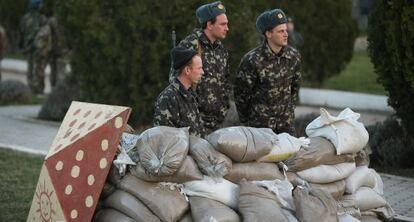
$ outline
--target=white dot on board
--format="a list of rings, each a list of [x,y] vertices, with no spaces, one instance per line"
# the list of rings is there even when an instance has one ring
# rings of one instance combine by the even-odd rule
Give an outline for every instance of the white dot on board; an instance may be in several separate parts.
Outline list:
[[[115,128],[119,129],[120,128],[121,128],[123,124],[123,120],[122,117],[116,117],[115,122]]]
[[[73,166],[71,171],[71,175],[73,178],[77,178],[78,177],[80,173],[80,169],[79,166],[75,165],[76,166]]]
[[[77,161],[81,161],[83,159],[84,155],[84,151],[82,150],[78,150],[76,154],[76,159]]]
[[[61,171],[63,168],[63,162],[62,161],[58,161],[56,164],[55,168],[57,171]]]
[[[74,208],[71,212],[71,218],[74,219],[78,217],[78,211],[75,209]]]
[[[104,169],[107,165],[107,159],[105,158],[101,158],[99,165],[101,169]]]
[[[108,149],[109,145],[109,144],[108,140],[105,139],[101,141],[101,147],[103,151],[106,151]]]
[[[93,204],[93,199],[91,195],[90,195],[86,197],[85,202],[86,207],[88,207],[88,208],[92,206]]]
[[[94,184],[95,180],[94,175],[93,176],[92,174],[88,176],[88,182],[87,180],[88,184],[89,186],[90,184],[90,186]]]
[[[65,194],[70,195],[71,194],[73,189],[71,185],[67,185],[65,188]]]

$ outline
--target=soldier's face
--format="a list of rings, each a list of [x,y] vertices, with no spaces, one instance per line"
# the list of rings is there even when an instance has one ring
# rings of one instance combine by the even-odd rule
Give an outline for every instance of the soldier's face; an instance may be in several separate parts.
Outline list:
[[[193,59],[192,64],[190,70],[189,77],[192,83],[197,83],[201,78],[203,74],[204,74],[202,61],[200,56],[197,55],[193,57]]]
[[[288,39],[287,24],[281,24],[276,26],[271,30],[266,32],[266,34],[267,40],[271,42],[275,45],[282,47],[287,45],[288,43]]]
[[[209,27],[214,38],[217,39],[223,39],[226,37],[228,30],[229,32],[228,24],[228,20],[226,15],[225,14],[221,14],[216,17],[216,21],[215,23],[211,23],[210,21],[210,25]]]

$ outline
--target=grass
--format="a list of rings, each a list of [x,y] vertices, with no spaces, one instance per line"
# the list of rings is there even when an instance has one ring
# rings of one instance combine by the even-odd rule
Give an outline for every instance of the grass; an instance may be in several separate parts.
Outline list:
[[[26,221],[31,204],[37,182],[44,157],[40,156],[27,154],[6,149],[0,147],[0,221]]]

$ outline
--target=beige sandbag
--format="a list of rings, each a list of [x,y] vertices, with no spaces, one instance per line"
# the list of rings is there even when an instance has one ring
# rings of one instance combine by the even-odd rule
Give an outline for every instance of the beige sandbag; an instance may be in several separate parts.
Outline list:
[[[192,219],[191,212],[186,213],[183,217],[183,218],[180,219],[179,222],[193,222],[194,220]]]
[[[369,138],[369,134],[362,123],[358,121],[360,114],[354,112],[348,108],[344,109],[337,117],[330,115],[325,109],[321,108],[320,111],[321,115],[310,123],[306,128],[306,133],[309,137],[313,137],[320,136],[326,138],[331,141],[334,145],[336,149],[337,154],[355,153],[363,149],[363,148],[367,143]]]
[[[256,128],[250,127],[239,126],[235,127],[231,127],[219,129],[207,136],[207,140],[212,144],[215,149],[224,154],[230,158],[234,161],[239,162],[248,162],[259,159],[269,153],[277,141],[277,136],[271,129],[265,128]]]
[[[107,181],[111,184],[115,186],[117,186],[119,184],[122,177],[121,176],[119,173],[118,168],[114,165],[116,164],[112,164],[107,177]]]
[[[131,194],[139,199],[143,203],[157,216],[164,222],[177,221],[188,211],[189,205],[184,196],[178,190],[174,190],[166,188],[161,186],[157,183],[150,183],[139,179],[132,175],[126,175],[121,181],[119,188]]]
[[[382,220],[375,216],[364,216],[359,220],[362,222],[382,222]]]
[[[360,222],[360,220],[348,214],[341,214],[343,215],[338,215],[339,222]]]
[[[240,220],[239,216],[235,211],[223,204],[217,201],[210,199],[202,197],[196,197],[194,196],[189,198],[191,209],[192,218],[198,222],[209,222],[213,221],[222,222],[239,222]]]
[[[203,180],[199,180],[191,181],[184,183],[184,192],[189,196],[193,196],[204,197],[212,199],[220,202],[234,209],[237,209],[237,204],[239,192],[239,188],[238,185],[224,179],[216,180],[213,178],[206,176],[204,176]]]
[[[188,152],[189,140],[189,136],[188,127],[184,128],[176,128],[164,126],[157,126],[144,131],[140,136],[137,142],[136,146],[139,158],[139,161],[131,157],[135,162],[141,162],[142,165],[149,174],[159,176],[168,176],[174,174],[180,167]]]
[[[285,216],[279,204],[276,196],[264,188],[258,186],[250,182],[242,181],[240,184],[240,193],[238,207],[239,211],[242,215],[243,221],[256,222],[272,222],[276,221],[281,222],[288,222],[288,220]]]
[[[312,188],[315,188],[323,190],[328,193],[336,200],[340,199],[344,194],[345,190],[346,183],[345,180],[341,180],[332,183],[324,184],[309,183]]]
[[[362,218],[361,217],[361,212],[359,208],[357,206],[355,198],[350,198],[346,197],[349,195],[344,195],[337,201],[337,205],[338,215],[348,214],[358,219]]]
[[[284,161],[288,168],[288,171],[296,172],[310,168],[320,165],[332,165],[340,163],[349,162],[354,162],[354,154],[347,154],[337,155],[336,150],[333,144],[328,140],[322,137],[310,137],[310,143],[308,147],[303,147],[291,157]]]
[[[227,174],[224,178],[235,183],[239,182],[244,178],[249,181],[258,180],[266,180],[283,179],[284,177],[279,170],[278,166],[273,163],[266,163],[250,162],[248,163],[234,163],[228,175]]]
[[[104,205],[105,207],[114,209],[126,215],[131,218],[132,218],[138,222],[160,222],[160,219],[153,214],[143,203],[136,198],[130,194],[122,190],[118,190],[115,192],[104,201]]]
[[[212,177],[222,177],[228,174],[232,166],[232,161],[228,157],[221,153],[215,150],[209,142],[199,137],[194,136],[190,135],[190,143],[189,152],[197,164],[201,171],[206,175]]]
[[[105,183],[100,196],[99,198],[101,199],[105,199],[106,198],[116,191],[117,190],[115,186],[110,184],[110,183],[107,182]]]
[[[376,179],[374,175],[372,174],[370,168],[369,170],[367,166],[361,166],[356,168],[354,172],[347,178],[346,179],[346,183],[345,192],[349,194],[352,194],[356,192],[361,186],[372,188],[375,186]]]
[[[370,162],[370,158],[369,155],[373,153],[372,152],[371,148],[368,143],[361,151],[356,153],[355,160],[357,168],[359,166],[369,166]]]
[[[384,188],[383,182],[381,177],[374,169],[370,169],[371,173],[375,178],[375,187],[374,185],[373,190],[382,196],[384,195],[384,190],[383,186]]]
[[[345,195],[341,198],[344,199],[354,199],[357,207],[362,211],[370,210],[371,209],[378,208],[382,207],[386,205],[386,200],[372,189],[370,188],[365,187],[361,187],[354,193],[356,194],[349,195]]]
[[[331,183],[349,177],[355,169],[355,163],[351,162],[345,162],[347,163],[342,163],[334,165],[321,165],[301,171],[297,172],[297,175],[307,181],[311,183]]]
[[[103,209],[96,213],[96,214],[94,217],[94,222],[115,222],[113,221],[120,222],[135,222],[135,220],[116,210],[108,208],[109,209]]]
[[[187,156],[183,162],[183,163],[176,173],[172,174],[174,175],[166,176],[154,176],[147,173],[140,163],[139,163],[131,168],[130,173],[135,176],[143,180],[151,182],[164,182],[183,183],[188,181],[197,180],[202,180],[203,176],[199,170],[196,164],[191,156]]]
[[[257,161],[262,162],[279,162],[287,159],[291,156],[295,154],[302,146],[308,146],[309,144],[309,139],[303,138],[305,137],[297,138],[292,136],[287,133],[281,133],[277,135],[278,140],[276,144],[273,146],[271,152],[266,155],[262,157]]]
[[[337,214],[336,202],[331,195],[322,190],[318,189],[308,188],[307,187],[297,186],[293,191],[293,196],[296,207],[296,217],[302,222],[316,222],[314,221],[323,222],[331,222],[338,221]]]
[[[395,212],[388,203],[383,207],[377,208],[362,212],[361,211],[362,216],[370,216],[368,215],[374,216],[379,218],[383,221],[392,221],[395,215]]]

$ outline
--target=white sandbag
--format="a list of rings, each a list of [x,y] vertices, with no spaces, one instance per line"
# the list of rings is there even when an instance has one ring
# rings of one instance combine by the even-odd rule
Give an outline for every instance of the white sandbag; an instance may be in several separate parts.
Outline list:
[[[339,222],[359,222],[361,221],[356,218],[348,214],[342,214],[344,215],[340,215],[338,216]]]
[[[164,126],[157,126],[144,131],[140,136],[137,142],[136,146],[138,150],[139,161],[149,174],[157,176],[166,176],[174,174],[180,167],[188,152],[189,142],[189,128],[176,128]],[[134,157],[130,157],[136,162],[139,162],[134,159]]]
[[[309,185],[313,188],[315,188],[323,190],[328,193],[336,200],[340,199],[344,194],[345,190],[346,183],[345,180],[341,180],[331,183],[323,184],[309,183]]]
[[[298,176],[307,181],[313,183],[331,183],[345,178],[352,174],[356,167],[355,168],[355,163],[351,162],[346,162],[348,163],[342,163],[334,165],[322,165],[297,172]]]
[[[183,190],[187,196],[196,196],[209,198],[220,202],[236,210],[238,200],[239,190],[239,186],[229,181],[224,179],[220,179],[219,181],[213,179],[213,178],[206,176],[205,175],[203,180],[199,180],[187,182],[183,184],[184,188]]]
[[[355,170],[346,180],[345,192],[349,194],[352,194],[356,192],[361,186],[372,188],[375,186],[376,179],[372,172],[371,171],[367,166],[360,166],[355,169]]]
[[[351,200],[355,202],[356,207],[360,209],[361,212],[376,208],[379,208],[384,206],[387,204],[385,199],[373,190],[373,189],[365,187],[361,187],[354,193],[356,194],[349,195],[345,195],[342,197],[342,201],[349,201]]]
[[[388,203],[383,207],[377,208],[362,212],[361,211],[362,216],[374,216],[381,219],[383,221],[392,221],[395,215],[395,212]]]
[[[250,127],[239,126],[235,127],[231,127],[219,129],[207,136],[207,140],[212,144],[215,149],[224,154],[230,158],[234,161],[239,162],[248,162],[259,159],[269,153],[277,141],[277,136],[271,129],[267,128],[256,128]]]
[[[354,112],[348,108],[344,109],[337,117],[331,116],[325,109],[321,108],[320,111],[321,115],[310,123],[306,128],[306,134],[310,137],[314,137],[319,136],[324,137],[328,139],[335,145],[336,149],[338,155],[342,154],[351,153],[355,153],[363,149],[363,147],[368,143],[369,135],[363,124],[358,121],[360,114]]]
[[[373,189],[375,191],[382,196],[384,195],[384,190],[383,186],[384,187],[382,179],[378,173],[373,169],[370,169],[371,172],[375,179],[375,185]]]
[[[290,222],[299,222],[299,220],[295,217],[294,212],[290,211],[291,210],[283,209],[282,207],[282,211],[284,215],[288,220]]]
[[[194,196],[189,198],[191,209],[192,218],[198,222],[210,222],[213,220],[219,222],[239,222],[240,218],[236,212],[224,204],[214,200],[207,198]]]
[[[287,133],[282,133],[277,135],[278,139],[276,143],[272,148],[271,152],[269,153],[265,156],[262,157],[257,161],[262,162],[277,162],[288,159],[291,156],[297,152],[303,146],[305,147],[309,145],[310,141],[308,141],[310,140],[303,137],[297,138],[292,136]]]

